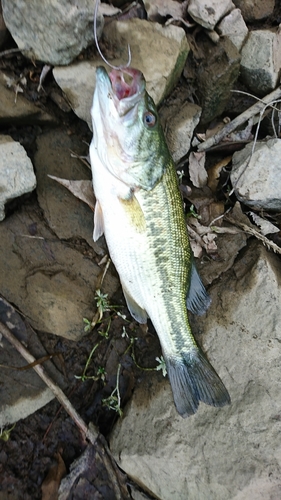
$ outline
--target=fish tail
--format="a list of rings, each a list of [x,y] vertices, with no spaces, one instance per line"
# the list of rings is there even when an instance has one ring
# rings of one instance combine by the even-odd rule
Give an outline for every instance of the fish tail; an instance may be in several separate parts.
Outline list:
[[[166,365],[172,389],[175,405],[179,414],[184,418],[191,415],[195,414],[201,401],[209,405],[217,407],[221,407],[231,402],[229,394],[220,378],[212,366],[198,347],[195,347],[188,352],[181,353],[179,357],[174,357],[165,356]]]

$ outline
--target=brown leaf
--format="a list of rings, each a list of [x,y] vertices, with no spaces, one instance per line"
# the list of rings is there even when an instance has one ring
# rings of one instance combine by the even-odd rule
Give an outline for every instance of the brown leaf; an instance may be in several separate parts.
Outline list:
[[[202,188],[206,186],[208,177],[207,174],[205,167],[205,153],[191,152],[189,156],[189,170],[190,178],[194,186],[198,188]]]
[[[65,187],[76,197],[85,203],[93,210],[95,206],[95,199],[92,185],[92,181],[86,180],[69,180],[50,175],[47,176],[63,185]]]
[[[58,492],[60,484],[62,479],[66,473],[66,468],[63,460],[59,452],[55,455],[56,461],[57,459],[57,464],[51,467],[48,473],[41,486],[42,492],[42,500],[58,500]]]
[[[232,159],[232,156],[228,156],[210,168],[208,170],[208,183],[207,181],[208,187],[213,191],[211,192],[215,192],[217,188],[220,175],[222,169],[228,165]]]

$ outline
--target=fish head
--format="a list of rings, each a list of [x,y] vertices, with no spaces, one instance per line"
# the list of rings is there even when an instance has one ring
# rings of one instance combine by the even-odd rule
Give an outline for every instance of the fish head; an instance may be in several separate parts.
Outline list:
[[[131,68],[113,69],[109,74],[104,67],[98,67],[96,71],[96,84],[91,112],[93,125],[93,145],[97,154],[104,167],[108,169],[110,173],[134,190],[139,188],[151,190],[163,175],[165,165],[163,150],[169,155],[159,120],[155,104],[146,91],[146,83],[142,73],[138,69]]]

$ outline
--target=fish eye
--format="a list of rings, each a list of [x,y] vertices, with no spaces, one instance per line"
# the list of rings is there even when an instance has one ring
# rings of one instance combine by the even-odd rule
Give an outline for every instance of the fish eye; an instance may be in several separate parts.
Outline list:
[[[156,116],[150,111],[146,111],[143,116],[143,121],[145,125],[149,128],[151,128],[155,126],[156,122]]]

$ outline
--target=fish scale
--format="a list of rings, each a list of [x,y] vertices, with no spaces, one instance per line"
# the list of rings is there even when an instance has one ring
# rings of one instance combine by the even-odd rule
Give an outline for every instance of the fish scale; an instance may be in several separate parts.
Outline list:
[[[104,232],[110,255],[119,274],[125,298],[131,314],[139,323],[145,323],[148,316],[151,320],[159,337],[172,389],[175,405],[180,415],[185,417],[195,413],[201,401],[213,406],[223,406],[231,401],[223,383],[196,343],[189,324],[186,305],[193,312],[200,314],[204,313],[210,302],[193,262],[176,172],[159,122],[155,105],[146,92],[143,75],[137,69],[127,68],[112,71],[110,75],[101,66],[96,72],[96,87],[92,106],[93,138],[90,149],[94,191],[96,198],[94,240]],[[126,83],[123,93],[122,84],[125,80],[123,73],[129,74],[132,80],[131,87]]]

